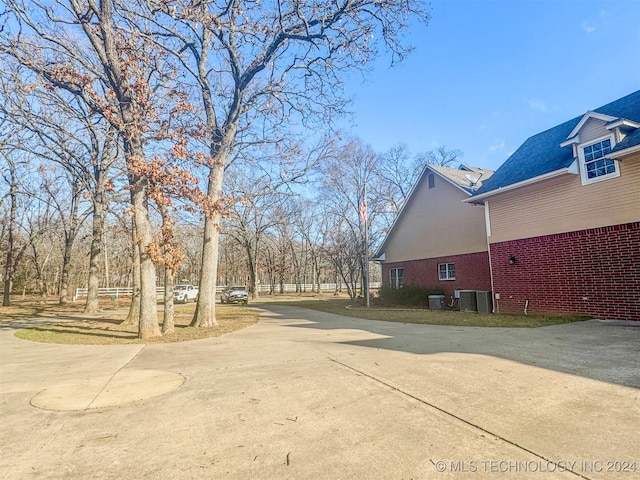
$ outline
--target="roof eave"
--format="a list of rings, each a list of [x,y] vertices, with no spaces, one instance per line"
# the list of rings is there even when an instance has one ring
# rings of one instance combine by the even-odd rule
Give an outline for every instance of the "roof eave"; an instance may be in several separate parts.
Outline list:
[[[567,167],[525,180],[489,191],[472,197],[462,201],[465,203],[479,203],[478,200],[485,200],[485,199],[498,194],[508,192],[523,187],[566,174],[571,174],[575,175],[579,174],[576,161]]]
[[[617,159],[623,156],[624,156],[638,152],[640,152],[640,145],[636,145],[619,151],[613,152],[608,153],[606,157],[611,158]]]
[[[563,147],[569,146],[580,143],[579,136],[580,135],[576,135],[576,136],[570,138],[560,144],[560,147],[565,148]]]
[[[385,259],[385,252],[377,252],[375,256],[370,259],[374,262],[383,262]]]
[[[640,123],[636,122],[626,119],[618,119],[618,120],[610,122],[604,127],[608,130],[611,130],[615,128],[624,128],[634,130],[640,127]]]

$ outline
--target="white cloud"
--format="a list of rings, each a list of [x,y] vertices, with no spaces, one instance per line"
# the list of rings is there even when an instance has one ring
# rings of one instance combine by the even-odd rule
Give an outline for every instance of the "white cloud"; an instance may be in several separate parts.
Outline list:
[[[595,31],[596,29],[596,25],[593,24],[593,23],[585,21],[582,22],[582,27],[583,31],[589,34]]]
[[[526,99],[525,101],[528,106],[532,110],[540,112],[547,112],[549,109],[544,101],[536,99]]]
[[[504,140],[496,141],[493,145],[489,146],[489,152],[494,153],[500,152],[500,151],[504,150],[505,146],[506,146]]]

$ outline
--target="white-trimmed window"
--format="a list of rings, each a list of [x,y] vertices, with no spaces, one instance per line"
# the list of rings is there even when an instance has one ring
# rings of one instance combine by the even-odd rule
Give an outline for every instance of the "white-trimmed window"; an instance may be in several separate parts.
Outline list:
[[[612,150],[613,146],[612,137],[607,137],[583,146],[579,146],[579,152],[583,184],[591,183],[607,179],[617,177],[620,173],[616,159],[607,158],[607,154]]]
[[[455,263],[443,263],[438,265],[438,270],[439,280],[455,280]]]
[[[390,276],[390,286],[393,288],[400,288],[403,286],[404,268],[391,268],[389,272]]]

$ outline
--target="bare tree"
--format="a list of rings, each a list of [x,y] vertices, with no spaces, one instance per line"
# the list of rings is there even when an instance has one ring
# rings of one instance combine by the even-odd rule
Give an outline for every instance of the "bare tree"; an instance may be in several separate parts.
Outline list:
[[[161,335],[157,320],[156,293],[156,267],[150,251],[154,237],[149,215],[149,175],[156,167],[148,162],[149,143],[166,141],[174,136],[169,128],[172,116],[179,115],[182,98],[173,88],[165,86],[171,83],[174,72],[163,63],[162,53],[142,35],[138,35],[122,14],[122,3],[112,0],[83,2],[76,0],[50,2],[11,0],[6,2],[14,16],[17,27],[5,30],[0,37],[0,52],[10,56],[35,73],[47,87],[65,91],[81,99],[92,113],[100,115],[117,131],[122,144],[131,194],[131,211],[135,223],[136,241],[140,256],[140,303],[139,336],[143,338]]]
[[[385,228],[389,228],[408,197],[414,184],[418,178],[424,165],[419,157],[412,157],[406,144],[399,144],[394,146],[380,156],[375,171],[376,192],[380,199],[378,212],[385,224]]]
[[[320,288],[320,279],[322,268],[322,236],[321,229],[322,215],[318,203],[308,199],[297,199],[292,208],[292,224],[298,235],[303,239],[306,248],[306,252],[309,256],[311,261],[311,270],[310,274],[312,290],[321,293]]]
[[[2,175],[9,188],[8,197],[10,202],[8,223],[7,228],[7,239],[5,265],[4,274],[3,306],[10,306],[10,297],[15,271],[15,267],[20,255],[16,253],[16,245],[15,238],[17,207],[18,185],[18,176],[16,162],[10,153],[2,148],[2,159],[5,161],[6,165]]]
[[[69,215],[65,235],[65,252],[61,282],[60,303],[65,304],[68,300],[68,268],[71,260],[69,256],[81,222],[76,214],[81,193],[85,193],[92,203],[92,246],[89,257],[88,291],[85,312],[89,313],[98,311],[99,259],[103,252],[104,216],[107,208],[108,194],[114,180],[110,175],[118,158],[117,140],[114,135],[114,129],[104,121],[96,120],[81,99],[59,90],[29,88],[19,69],[15,69],[3,75],[3,90],[11,93],[1,108],[16,127],[32,133],[32,142],[21,142],[15,147],[29,152],[44,162],[53,162],[60,166],[72,180],[76,199],[70,205],[75,212]]]
[[[350,227],[345,224],[347,223],[344,218],[331,223],[331,229],[326,231],[326,237],[327,243],[325,247],[325,252],[330,261],[333,265],[340,281],[346,286],[348,295],[354,301],[358,295],[358,283],[362,280],[361,265],[362,241],[359,241],[350,234]]]
[[[357,295],[355,286],[358,282],[363,283],[370,244],[377,241],[378,234],[368,235],[369,244],[365,244],[364,228],[375,224],[378,199],[374,188],[365,196],[368,185],[372,185],[375,178],[378,158],[369,145],[362,144],[358,139],[349,139],[342,148],[340,157],[326,162],[320,167],[321,175],[322,194],[325,199],[327,244],[325,250],[337,270],[347,285],[352,300]],[[368,220],[365,224],[361,208],[366,203]]]
[[[47,274],[48,266],[52,259],[53,253],[57,246],[54,241],[56,225],[56,212],[51,200],[37,191],[31,193],[28,199],[29,203],[26,207],[24,228],[27,234],[26,239],[28,246],[25,256],[27,260],[31,262],[35,273],[36,291],[43,298],[51,293],[51,282]]]
[[[223,193],[224,173],[243,146],[265,141],[277,146],[291,125],[325,126],[344,113],[348,102],[341,79],[349,71],[367,71],[383,45],[396,63],[411,50],[402,41],[411,20],[427,21],[429,17],[419,0],[346,0],[331,2],[316,0],[276,4],[241,0],[227,5],[209,0],[198,2],[140,0],[136,2],[60,0],[50,2],[9,0],[7,4],[23,30],[1,32],[0,52],[11,55],[43,78],[49,85],[80,96],[93,111],[103,116],[118,131],[124,150],[132,197],[132,206],[141,260],[141,294],[140,337],[158,334],[155,316],[155,267],[149,251],[153,238],[147,203],[149,190],[148,141],[175,139],[174,156],[182,160],[192,157],[207,170],[205,197],[198,200],[205,215],[199,300],[192,324],[204,327],[215,324],[215,294],[219,227],[224,210]],[[183,131],[191,134],[188,140],[172,136],[172,117],[162,116],[153,101],[162,92],[165,99],[184,104],[185,96],[161,86],[181,79],[192,81],[193,102],[198,104],[202,117],[194,115]],[[175,70],[167,66],[165,54],[173,54]],[[78,39],[87,45],[78,49]],[[35,36],[24,36],[26,29]]]
[[[246,254],[242,246],[232,237],[225,234],[224,228],[220,240],[220,266],[218,270],[219,277],[217,282],[221,285],[239,285],[246,284],[249,277]],[[268,251],[270,235],[266,235],[262,251],[264,255]]]
[[[230,182],[231,196],[237,200],[231,207],[229,218],[226,224],[225,234],[231,238],[241,246],[245,253],[249,276],[249,289],[253,300],[259,298],[258,285],[258,258],[262,240],[266,232],[284,221],[283,217],[276,214],[280,205],[286,200],[286,196],[274,190],[266,178],[258,179],[251,177],[240,177],[234,176],[235,181]]]
[[[53,171],[53,175],[63,173],[56,178],[51,178],[51,174],[47,175],[45,168],[41,168],[42,182],[42,188],[46,196],[46,202],[52,205],[58,219],[57,229],[61,238],[62,259],[59,283],[59,304],[63,305],[68,303],[71,262],[72,251],[82,225],[90,213],[90,208],[80,213],[81,195],[82,191],[80,179],[66,172]]]
[[[446,145],[443,145],[436,148],[420,154],[417,157],[420,163],[441,166],[454,167],[459,165],[463,156],[463,152],[458,149],[448,149]]]
[[[331,2],[316,0],[288,3],[262,3],[246,0],[223,4],[210,0],[198,2],[164,2],[144,0],[131,15],[142,15],[156,26],[148,33],[180,60],[182,69],[190,74],[199,92],[201,108],[205,118],[196,139],[203,146],[199,155],[194,155],[208,170],[206,192],[210,206],[206,212],[199,300],[192,324],[200,327],[216,324],[214,300],[218,251],[218,235],[222,212],[217,206],[222,199],[224,171],[243,143],[275,141],[283,127],[295,123],[326,125],[343,112],[346,104],[342,79],[348,70],[366,70],[378,53],[378,47],[383,43],[392,54],[392,62],[400,60],[411,50],[402,43],[402,35],[413,18],[426,22],[429,17],[418,0],[346,0]],[[143,14],[144,7],[151,11]]]

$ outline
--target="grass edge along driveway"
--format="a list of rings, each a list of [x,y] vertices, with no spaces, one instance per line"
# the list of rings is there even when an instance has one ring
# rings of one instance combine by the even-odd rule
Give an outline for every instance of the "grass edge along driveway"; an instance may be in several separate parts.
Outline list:
[[[580,316],[568,316],[529,314],[485,314],[445,310],[433,311],[421,309],[395,308],[388,308],[353,306],[349,299],[332,297],[324,298],[312,298],[304,297],[292,299],[278,298],[271,298],[262,299],[267,303],[282,305],[288,305],[352,317],[371,320],[405,323],[436,325],[471,326],[476,327],[523,327],[532,328],[588,320],[590,317]]]
[[[145,340],[137,339],[136,326],[126,327],[120,325],[125,315],[110,315],[106,318],[79,318],[75,321],[55,322],[55,317],[64,313],[47,305],[35,314],[24,305],[13,310],[12,314],[5,314],[0,321],[32,316],[50,318],[52,322],[17,330],[15,334],[18,338],[37,342],[63,344],[108,345],[139,343],[170,343],[208,338],[223,335],[254,324],[258,321],[259,313],[252,308],[233,306],[218,306],[218,318],[220,325],[211,329],[192,328],[189,324],[195,305],[183,306],[176,306],[176,334]],[[369,309],[352,304],[348,298],[295,296],[283,297],[262,297],[259,302],[293,306],[368,320],[433,325],[444,325],[482,327],[537,327],[586,320],[588,317],[541,315],[484,314],[444,310],[434,311],[418,309],[384,308],[373,307]],[[159,322],[162,315],[159,311]]]

